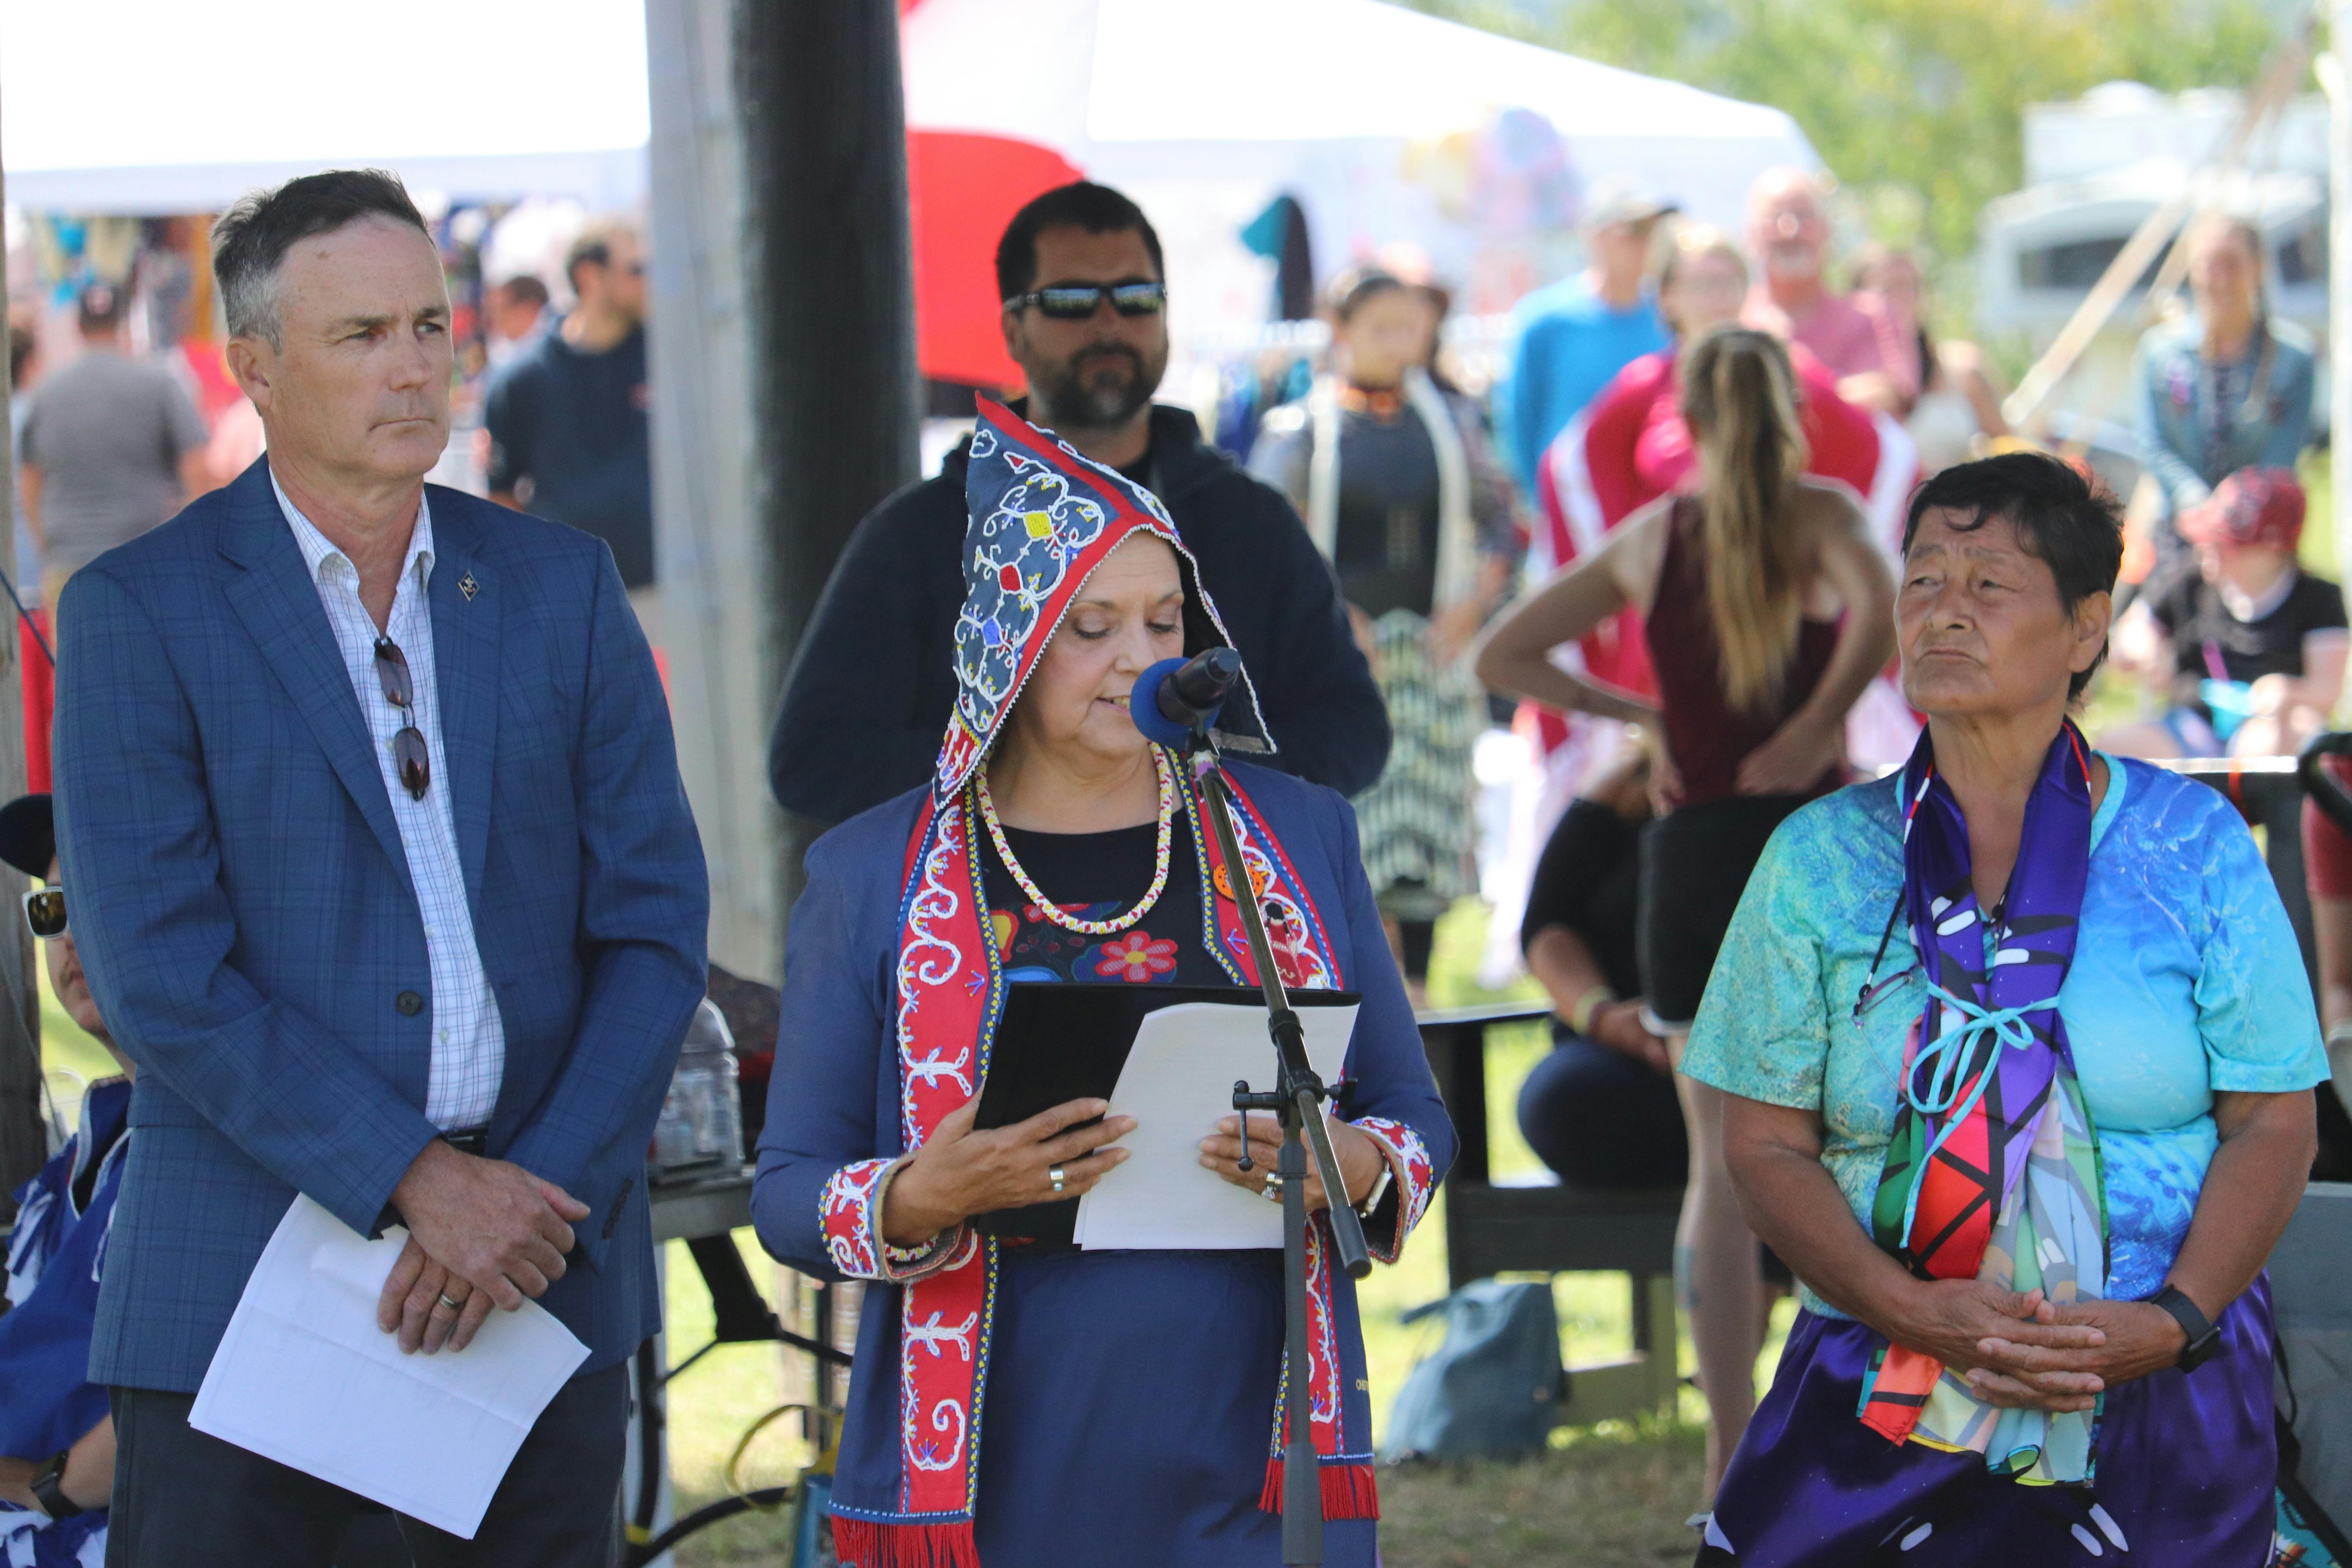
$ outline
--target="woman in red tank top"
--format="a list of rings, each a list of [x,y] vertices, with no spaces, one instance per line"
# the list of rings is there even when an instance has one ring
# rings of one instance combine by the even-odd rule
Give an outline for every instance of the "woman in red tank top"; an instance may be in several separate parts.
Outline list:
[[[1894,652],[1894,578],[1849,494],[1801,478],[1807,457],[1790,354],[1773,336],[1729,326],[1707,333],[1680,363],[1682,411],[1696,438],[1702,488],[1696,496],[1664,497],[1636,512],[1593,552],[1529,595],[1490,631],[1475,668],[1486,684],[1551,706],[1624,720],[1662,739],[1655,774],[1662,815],[1643,840],[1638,947],[1649,1018],[1676,1060],[1738,900],[1772,830],[1794,809],[1845,782],[1844,716]],[[1701,1384],[1710,1402],[1709,1496],[1750,1415],[1762,1297],[1758,1247],[1740,1218],[1722,1152],[1722,1093],[1678,1075],[1692,1154],[1679,1241]],[[1660,695],[1653,700],[1554,666],[1549,654],[1629,607],[1643,616]]]

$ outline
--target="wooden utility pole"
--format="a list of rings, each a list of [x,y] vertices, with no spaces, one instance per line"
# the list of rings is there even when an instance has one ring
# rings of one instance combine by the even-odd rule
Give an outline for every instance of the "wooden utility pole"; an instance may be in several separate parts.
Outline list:
[[[753,511],[766,542],[773,668],[787,668],[833,565],[858,521],[875,505],[919,474],[911,247],[896,0],[738,0],[735,12],[735,84],[742,132],[754,450],[757,456]],[[778,909],[789,910],[814,826],[786,816],[780,848]]]
[[[47,1155],[42,1117],[39,1016],[31,936],[22,918],[14,918],[0,935],[0,1219],[14,1219],[13,1190],[37,1171]],[[0,609],[8,624],[6,636],[0,636],[0,802],[23,795],[26,784],[20,638],[13,605]],[[6,537],[13,542],[16,486],[12,439],[0,458],[0,473],[12,524]],[[13,868],[0,868],[0,913],[15,910],[27,879]],[[0,321],[5,321],[6,299],[4,268],[0,268]],[[7,415],[10,387],[0,382],[0,417]],[[0,200],[5,200],[5,176],[0,176]],[[13,569],[15,555],[12,542],[7,565]]]

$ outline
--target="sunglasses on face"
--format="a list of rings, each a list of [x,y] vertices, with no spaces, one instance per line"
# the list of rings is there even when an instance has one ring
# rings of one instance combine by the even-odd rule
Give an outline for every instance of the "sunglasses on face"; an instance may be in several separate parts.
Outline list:
[[[429,788],[431,776],[428,747],[414,721],[413,687],[408,664],[401,649],[390,638],[379,636],[374,646],[374,664],[383,695],[410,721],[394,736],[394,748],[401,782],[415,800],[422,800]]]
[[[1010,310],[1034,306],[1050,320],[1076,321],[1091,318],[1106,298],[1120,316],[1134,318],[1158,315],[1163,311],[1168,298],[1165,284],[1155,280],[1131,280],[1112,284],[1055,284],[1006,299],[1003,304]]]
[[[25,917],[33,935],[45,940],[61,935],[68,929],[64,890],[59,884],[28,890],[22,897]]]

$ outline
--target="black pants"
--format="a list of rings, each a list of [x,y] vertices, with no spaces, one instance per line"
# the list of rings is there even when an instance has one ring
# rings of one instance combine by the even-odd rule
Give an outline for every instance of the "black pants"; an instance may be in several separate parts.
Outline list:
[[[1742,893],[1774,829],[1808,800],[1803,795],[1738,796],[1679,809],[1650,824],[1643,832],[1637,951],[1646,1005],[1669,1028],[1686,1029],[1695,1018],[1709,976]]]
[[[110,1397],[118,1447],[107,1568],[184,1568],[193,1564],[263,1568],[331,1568],[348,1526],[373,1505],[341,1488],[190,1427],[193,1394],[117,1387]],[[415,1568],[605,1568],[611,1558],[627,1415],[626,1367],[617,1365],[571,1379],[544,1410],[503,1479],[473,1541],[402,1517],[399,1528]]]

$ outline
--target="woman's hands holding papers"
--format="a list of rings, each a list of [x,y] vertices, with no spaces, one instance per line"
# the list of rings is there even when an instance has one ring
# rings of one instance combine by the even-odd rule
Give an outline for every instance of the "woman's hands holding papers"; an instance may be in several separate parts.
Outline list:
[[[883,1202],[882,1228],[886,1240],[899,1247],[919,1246],[973,1215],[1079,1196],[1129,1155],[1126,1150],[1109,1146],[1137,1125],[1132,1117],[1109,1117],[1082,1129],[1076,1125],[1104,1115],[1108,1102],[1097,1098],[1070,1100],[1009,1127],[976,1131],[977,1098],[946,1116],[917,1152],[891,1172]],[[1064,1173],[1061,1187],[1055,1189],[1050,1173],[1057,1166]]]
[[[1269,1112],[1249,1117],[1249,1152],[1253,1167],[1244,1173],[1238,1164],[1242,1151],[1238,1113],[1225,1116],[1217,1124],[1217,1132],[1201,1141],[1201,1164],[1234,1184],[1260,1193],[1276,1171],[1283,1133],[1278,1119]],[[1349,1205],[1359,1204],[1370,1194],[1387,1160],[1374,1141],[1344,1121],[1334,1119],[1326,1121],[1332,1151],[1349,1191]],[[1306,1191],[1309,1214],[1328,1208],[1328,1200],[1310,1151]]]
[[[516,1311],[526,1296],[537,1297],[565,1272],[564,1256],[574,1244],[571,1224],[587,1217],[591,1209],[558,1187],[509,1163],[470,1156],[436,1139],[419,1154],[393,1192],[393,1203],[411,1234],[378,1300],[379,1327],[398,1334],[403,1352],[465,1349],[493,1306]],[[460,1304],[452,1311],[443,1298]]]

